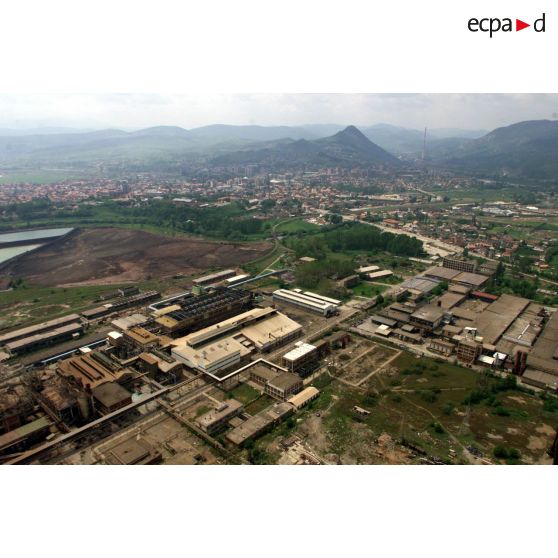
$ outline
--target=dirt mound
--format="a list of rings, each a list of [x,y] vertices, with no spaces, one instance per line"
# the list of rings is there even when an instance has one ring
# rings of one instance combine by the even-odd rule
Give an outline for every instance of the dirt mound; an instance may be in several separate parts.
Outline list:
[[[14,277],[24,277],[30,284],[42,286],[81,284],[115,283],[153,278],[169,277],[178,274],[192,274],[202,272],[211,268],[237,266],[260,257],[271,249],[271,245],[266,242],[235,244],[223,242],[214,242],[182,237],[175,238],[137,230],[113,228],[79,229],[62,239],[23,256],[7,266],[4,273]]]

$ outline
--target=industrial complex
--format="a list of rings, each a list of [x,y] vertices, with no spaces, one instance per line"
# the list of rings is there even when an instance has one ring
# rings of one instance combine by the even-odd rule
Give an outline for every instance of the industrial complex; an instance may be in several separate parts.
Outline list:
[[[266,293],[249,285],[255,278],[232,268],[195,279],[190,290],[162,298],[157,291],[122,290],[111,302],[27,327],[5,331],[0,336],[0,354],[4,363],[0,399],[0,461],[6,463],[103,463],[112,464],[199,463],[241,461],[255,441],[285,422],[292,424],[320,398],[321,391],[313,382],[329,372],[341,353],[346,360],[346,385],[359,386],[378,369],[365,363],[384,362],[396,347],[418,356],[430,356],[468,368],[512,375],[531,389],[558,390],[558,320],[554,310],[524,298],[505,294],[498,297],[482,291],[494,269],[446,257],[443,262],[391,286],[391,297],[382,304],[361,305],[299,289],[282,287]],[[363,276],[375,280],[391,277],[392,273],[379,273],[378,266],[360,266],[342,288],[358,283]],[[356,416],[367,417],[372,412],[356,404]],[[364,340],[375,341],[360,353]],[[177,432],[187,432],[186,438],[177,438]]]

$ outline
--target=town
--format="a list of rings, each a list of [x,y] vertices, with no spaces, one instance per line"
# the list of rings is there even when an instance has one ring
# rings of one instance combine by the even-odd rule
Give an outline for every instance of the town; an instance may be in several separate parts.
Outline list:
[[[68,184],[45,186],[42,206],[26,199],[26,186],[9,189],[3,215],[8,223],[28,203],[31,223],[47,210],[66,216],[53,224],[72,224],[67,215],[110,206],[135,209],[162,207],[171,214],[188,208],[193,216],[238,206],[260,227],[244,228],[271,239],[269,255],[240,266],[159,280],[157,286],[139,281],[103,289],[84,305],[47,320],[18,328],[18,315],[5,308],[5,328],[0,336],[2,425],[0,459],[5,463],[306,463],[381,462],[470,463],[552,460],[556,432],[550,426],[528,433],[529,418],[514,426],[522,407],[540,406],[539,413],[554,414],[558,377],[555,301],[552,234],[543,225],[524,237],[522,224],[547,223],[558,215],[549,196],[539,200],[539,207],[519,202],[488,201],[452,202],[452,191],[471,192],[475,180],[451,176],[408,175],[365,180],[373,193],[360,193],[362,173],[328,169],[325,173],[232,179],[225,182],[166,184],[144,178],[103,182],[73,198]],[[2,268],[7,294],[26,293],[9,265],[44,250],[82,234],[79,228],[69,227],[33,241],[32,250],[6,262]],[[432,423],[404,416],[378,432],[374,414],[386,421],[410,395],[425,406],[443,407],[442,417]],[[342,428],[369,423],[376,437],[367,444],[353,435],[354,451],[348,450],[330,413],[349,403]],[[368,249],[354,252],[352,232],[367,240]],[[475,405],[487,423],[474,430]],[[499,430],[504,424],[510,440],[507,446]],[[344,242],[345,249],[333,248],[332,237]]]

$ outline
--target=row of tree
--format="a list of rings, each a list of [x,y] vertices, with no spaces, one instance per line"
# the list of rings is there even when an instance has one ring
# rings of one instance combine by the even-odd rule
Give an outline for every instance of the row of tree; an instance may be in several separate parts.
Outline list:
[[[344,224],[326,232],[287,240],[288,247],[294,250],[297,257],[308,256],[318,259],[323,259],[327,257],[328,252],[361,251],[369,252],[374,251],[384,251],[395,255],[413,257],[421,256],[423,252],[423,243],[416,238],[403,234],[396,234],[384,232],[373,226],[354,223],[344,223]]]

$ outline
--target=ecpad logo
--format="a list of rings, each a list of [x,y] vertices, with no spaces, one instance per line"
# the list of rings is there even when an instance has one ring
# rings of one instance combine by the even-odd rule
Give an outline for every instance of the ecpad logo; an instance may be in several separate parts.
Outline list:
[[[468,22],[468,29],[472,32],[488,32],[491,39],[495,32],[513,32],[514,30],[512,18],[484,18],[480,19],[476,18],[471,18]],[[532,27],[535,32],[545,32],[545,13],[543,13],[541,17],[535,20]],[[525,22],[519,19],[515,19],[515,32],[531,27],[531,24]]]

